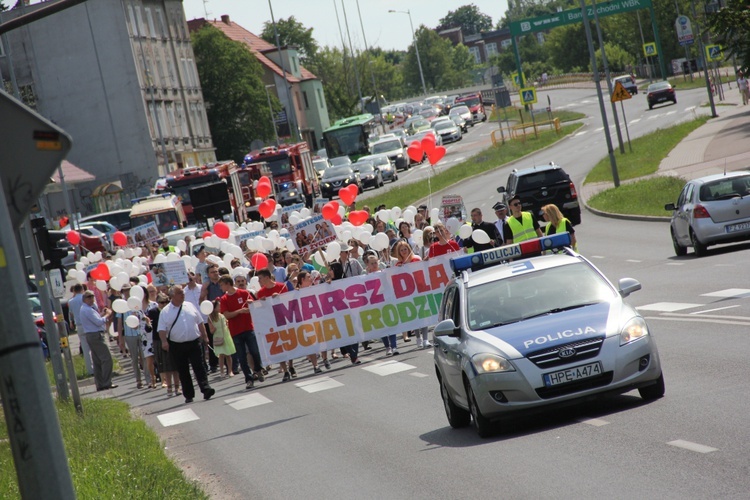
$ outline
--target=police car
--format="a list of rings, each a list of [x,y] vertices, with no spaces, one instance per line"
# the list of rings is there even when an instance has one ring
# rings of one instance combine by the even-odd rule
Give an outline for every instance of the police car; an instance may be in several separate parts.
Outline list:
[[[494,421],[504,416],[574,402],[607,393],[623,393],[637,388],[643,400],[653,400],[664,396],[665,387],[657,348],[648,326],[638,312],[622,300],[642,287],[638,281],[625,277],[615,286],[590,262],[570,249],[570,234],[562,233],[455,258],[450,261],[455,276],[445,289],[435,330],[434,361],[447,417],[451,427],[458,428],[472,424],[481,437],[492,435]]]

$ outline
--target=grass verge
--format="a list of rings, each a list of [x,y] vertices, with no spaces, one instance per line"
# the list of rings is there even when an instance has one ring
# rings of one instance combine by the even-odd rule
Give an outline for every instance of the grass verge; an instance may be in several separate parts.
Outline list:
[[[652,133],[631,141],[633,152],[616,156],[617,167],[620,180],[634,179],[655,173],[661,161],[673,149],[691,132],[707,122],[709,118],[704,116],[666,129],[659,129]],[[605,156],[588,174],[584,183],[605,182],[612,182],[612,175],[609,158]]]
[[[80,354],[74,354],[73,359],[75,370],[77,380],[81,380],[93,377],[87,373],[83,356]],[[48,360],[44,362],[50,384],[52,386],[56,385],[51,362]],[[121,372],[121,368],[116,357],[113,356],[113,372]],[[64,357],[62,362],[65,363]]]
[[[652,216],[667,216],[672,214],[664,209],[665,204],[676,200],[685,183],[683,179],[670,176],[661,176],[623,184],[618,188],[609,189],[595,195],[587,201],[589,206],[610,213],[615,213]]]
[[[683,76],[673,77],[668,79],[668,82],[679,91],[680,90],[686,90],[698,88],[706,88],[706,85],[704,77],[702,73],[695,73],[694,72],[692,82],[689,77],[685,78]],[[644,83],[644,94],[648,85]]]
[[[434,170],[438,173],[432,176],[430,180],[424,180],[399,186],[384,193],[366,196],[362,195],[357,199],[358,203],[363,203],[373,208],[381,204],[391,207],[406,207],[426,197],[430,190],[434,193],[475,175],[483,173],[520,158],[550,145],[580,128],[583,124],[577,123],[562,127],[560,135],[550,131],[540,132],[538,138],[528,138],[525,143],[518,141],[508,141],[503,145],[486,149],[466,160],[443,171],[439,166]],[[498,180],[498,186],[504,183]]]
[[[209,498],[198,485],[187,479],[183,473],[164,452],[163,447],[155,433],[143,421],[132,418],[126,403],[110,399],[88,398],[84,401],[84,416],[78,416],[72,403],[56,402],[57,410],[76,495],[81,499],[120,498],[159,498],[204,499]],[[20,498],[6,427],[2,425],[0,431],[0,498]]]

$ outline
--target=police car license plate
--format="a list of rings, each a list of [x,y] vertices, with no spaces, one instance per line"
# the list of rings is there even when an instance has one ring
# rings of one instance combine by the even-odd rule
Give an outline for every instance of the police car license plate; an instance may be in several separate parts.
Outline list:
[[[744,222],[746,223],[741,223],[729,225],[725,226],[725,229],[726,233],[730,233],[747,230],[750,229],[750,222]]]
[[[601,362],[592,363],[554,372],[548,373],[543,375],[545,386],[549,387],[565,383],[573,382],[578,380],[596,376],[602,374]]]

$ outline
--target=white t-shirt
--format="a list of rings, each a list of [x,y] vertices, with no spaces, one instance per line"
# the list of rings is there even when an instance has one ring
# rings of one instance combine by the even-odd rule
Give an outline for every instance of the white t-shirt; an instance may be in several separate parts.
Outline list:
[[[189,301],[183,301],[182,308],[171,303],[164,307],[160,313],[158,331],[163,331],[168,332],[169,340],[180,343],[193,341],[201,337],[199,326],[204,323],[199,312]]]

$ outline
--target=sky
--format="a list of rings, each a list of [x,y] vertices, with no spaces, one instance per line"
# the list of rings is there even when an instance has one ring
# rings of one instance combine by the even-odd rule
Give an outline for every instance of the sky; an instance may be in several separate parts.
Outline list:
[[[439,20],[450,11],[471,3],[477,6],[481,12],[490,16],[494,26],[507,9],[507,0],[413,0],[409,2],[401,0],[358,0],[364,27],[364,39],[362,35],[356,0],[343,0],[346,11],[352,43],[356,49],[363,50],[365,39],[369,47],[378,46],[384,49],[406,50],[412,39],[408,14],[388,13],[389,9],[403,11],[410,10],[415,30],[421,23],[430,28],[436,28]],[[343,13],[341,8],[342,0],[270,0],[275,20],[292,16],[308,28],[313,28],[313,36],[320,46],[341,46],[341,39],[336,21],[335,2],[345,39],[346,35]],[[223,14],[229,15],[230,19],[254,34],[260,35],[264,22],[271,20],[269,0],[182,0],[187,21],[195,18],[220,19]]]

